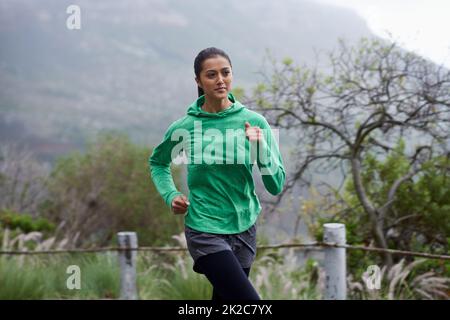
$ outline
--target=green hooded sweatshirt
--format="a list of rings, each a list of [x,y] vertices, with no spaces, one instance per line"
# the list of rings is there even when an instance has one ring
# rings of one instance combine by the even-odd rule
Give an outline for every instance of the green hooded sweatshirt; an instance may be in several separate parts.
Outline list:
[[[170,208],[174,197],[183,194],[175,188],[170,169],[171,162],[187,163],[187,182],[189,190],[188,197],[190,204],[185,215],[185,225],[198,231],[221,234],[231,234],[243,232],[253,225],[262,209],[256,192],[252,175],[253,165],[257,163],[265,187],[270,194],[277,195],[282,191],[285,180],[285,171],[279,149],[272,131],[267,121],[262,115],[250,110],[236,100],[232,93],[228,93],[228,98],[233,104],[220,112],[212,113],[204,111],[201,107],[205,101],[205,95],[201,96],[188,107],[187,115],[170,125],[161,143],[155,147],[149,159],[150,175],[159,193]],[[263,129],[263,140],[259,142],[251,141],[245,137],[245,122],[249,122],[251,126],[257,126]]]

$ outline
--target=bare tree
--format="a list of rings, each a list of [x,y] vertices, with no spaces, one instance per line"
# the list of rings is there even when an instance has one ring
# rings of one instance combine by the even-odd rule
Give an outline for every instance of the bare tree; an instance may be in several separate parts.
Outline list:
[[[330,64],[326,66],[327,73],[323,73],[316,68],[296,67],[288,57],[282,64],[276,62],[274,58],[270,57],[272,72],[262,71],[263,81],[256,89],[252,97],[245,98],[245,103],[252,108],[262,112],[275,127],[286,130],[294,140],[296,167],[288,179],[286,187],[276,203],[297,184],[310,187],[314,172],[328,173],[340,168],[345,176],[351,175],[359,201],[370,218],[372,233],[377,245],[383,248],[388,247],[384,225],[389,210],[396,198],[396,193],[400,185],[420,172],[422,163],[436,155],[448,154],[450,109],[450,72],[442,66],[438,66],[413,53],[401,50],[395,42],[385,42],[378,39],[363,38],[356,46],[350,47],[340,39],[338,51],[329,54]],[[400,137],[409,142],[408,154],[412,170],[392,184],[388,193],[386,203],[377,206],[369,196],[361,176],[363,158],[371,151],[381,158],[391,151]],[[391,254],[384,254],[384,261],[388,266],[393,264]]]
[[[38,207],[41,202],[46,196],[45,182],[50,171],[50,167],[41,164],[33,158],[33,153],[14,144],[1,145],[0,152],[0,208],[12,210],[18,212],[25,212],[34,216],[38,216]]]

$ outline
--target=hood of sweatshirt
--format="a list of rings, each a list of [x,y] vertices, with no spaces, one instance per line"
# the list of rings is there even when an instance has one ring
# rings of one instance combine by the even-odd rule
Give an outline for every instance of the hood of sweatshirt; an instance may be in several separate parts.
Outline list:
[[[236,99],[230,91],[228,94],[228,98],[233,104],[224,110],[216,113],[212,113],[204,111],[201,107],[204,103],[205,99],[204,95],[201,96],[194,102],[188,107],[187,114],[198,117],[203,117],[218,118],[225,117],[232,114],[239,112],[245,108],[240,102],[236,100]]]

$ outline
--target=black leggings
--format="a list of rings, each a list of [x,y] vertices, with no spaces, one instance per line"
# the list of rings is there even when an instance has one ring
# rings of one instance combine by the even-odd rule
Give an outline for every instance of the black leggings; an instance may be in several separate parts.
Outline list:
[[[213,291],[212,300],[220,301],[221,300],[260,300],[259,296],[248,278],[250,268],[242,268],[239,262],[232,251],[228,250],[224,250],[203,256],[197,259],[197,263],[199,267],[211,283],[213,287]]]

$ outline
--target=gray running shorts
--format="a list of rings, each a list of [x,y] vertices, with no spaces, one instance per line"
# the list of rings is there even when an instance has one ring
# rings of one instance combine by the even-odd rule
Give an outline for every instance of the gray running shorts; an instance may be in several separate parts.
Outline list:
[[[185,235],[189,252],[194,261],[193,271],[203,274],[196,263],[197,259],[205,255],[225,250],[229,250],[233,252],[243,268],[250,268],[256,256],[256,222],[252,227],[240,233],[234,234],[217,234],[204,232],[193,229],[185,225]]]

